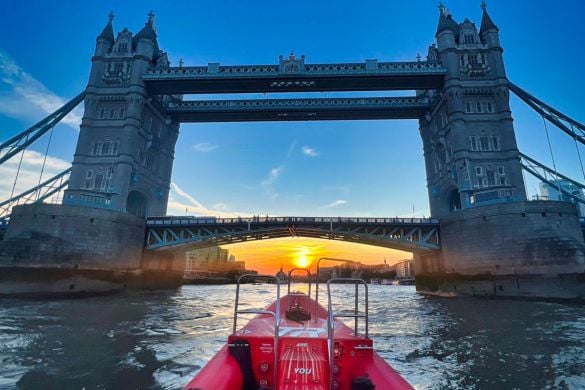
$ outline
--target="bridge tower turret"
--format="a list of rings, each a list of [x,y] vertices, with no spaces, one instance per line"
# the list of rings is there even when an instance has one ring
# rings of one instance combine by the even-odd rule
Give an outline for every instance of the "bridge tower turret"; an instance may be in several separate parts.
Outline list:
[[[442,217],[458,210],[486,204],[525,200],[526,196],[509,103],[509,92],[497,27],[488,15],[485,4],[482,4],[483,16],[479,33],[474,23],[466,19],[461,23],[457,23],[447,9],[441,5],[438,25],[436,34],[437,46],[430,46],[428,58],[437,57],[447,70],[443,90],[428,93],[438,95],[438,102],[430,114],[420,120],[419,125],[424,149],[431,214],[435,217]]]
[[[111,13],[108,23],[96,41],[96,48],[86,92],[85,109],[73,163],[69,187],[64,198],[64,204],[103,208],[127,212],[138,216],[155,215],[164,215],[166,211],[176,141],[178,136],[179,124],[166,117],[162,102],[168,100],[169,96],[151,97],[148,93],[141,77],[149,67],[169,67],[167,54],[159,49],[152,11],[144,27],[134,35],[126,28],[119,32],[115,40]]]

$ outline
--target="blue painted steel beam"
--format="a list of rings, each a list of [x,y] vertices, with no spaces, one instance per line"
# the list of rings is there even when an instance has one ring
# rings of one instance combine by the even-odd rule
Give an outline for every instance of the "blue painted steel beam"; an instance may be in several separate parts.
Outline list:
[[[442,89],[446,70],[440,62],[378,62],[374,60],[362,63],[308,64],[293,60],[292,67],[285,65],[251,65],[221,66],[212,63],[207,66],[186,67],[150,68],[142,78],[151,94],[238,93],[279,92],[365,91]]]
[[[28,129],[0,144],[0,165],[14,156],[33,143],[57,124],[80,103],[82,102],[85,96],[85,92],[82,92],[57,110]]]
[[[231,122],[254,121],[304,121],[327,120],[372,119],[418,119],[431,110],[431,101],[426,97],[413,97],[379,97],[357,98],[322,98],[223,100],[175,101],[167,104],[167,114],[182,122]]]
[[[581,183],[566,176],[545,165],[530,157],[522,153],[519,155],[530,163],[542,169],[550,174],[558,177],[565,180],[578,187],[585,190],[585,184]],[[523,164],[523,167],[530,167],[526,164]]]
[[[69,179],[58,182],[71,172],[71,167],[44,181],[38,185],[6,200],[0,202],[0,213],[8,212],[13,203],[18,203],[22,199],[24,199],[28,196],[42,190],[44,187],[47,191],[39,196],[34,202],[41,202],[63,189],[68,185]],[[60,184],[55,185],[56,183]]]
[[[530,94],[521,88],[509,81],[509,89],[517,95],[522,100],[542,116],[572,138],[580,143],[585,144],[585,125],[570,117],[564,114]]]

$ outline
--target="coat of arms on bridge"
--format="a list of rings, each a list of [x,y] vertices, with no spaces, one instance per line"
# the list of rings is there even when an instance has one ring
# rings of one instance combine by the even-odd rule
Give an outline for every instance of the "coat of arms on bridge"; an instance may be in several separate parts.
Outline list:
[[[279,57],[279,72],[282,73],[291,74],[302,73],[304,70],[304,63],[305,57],[303,54],[298,60],[292,50],[286,60],[281,54]]]

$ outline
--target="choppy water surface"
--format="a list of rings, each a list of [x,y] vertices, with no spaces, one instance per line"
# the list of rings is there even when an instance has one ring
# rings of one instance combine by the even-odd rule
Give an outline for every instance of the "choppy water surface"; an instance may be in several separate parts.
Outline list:
[[[231,330],[235,286],[185,286],[176,291],[156,292],[133,292],[121,295],[70,300],[41,301],[0,299],[0,388],[47,389],[177,389],[182,387],[224,343]],[[546,303],[469,299],[443,299],[417,295],[412,286],[370,286],[370,332],[377,350],[417,389],[480,389],[585,388],[585,306]],[[244,289],[249,307],[261,307],[273,300],[274,286],[247,285]],[[336,299],[348,297],[352,287],[341,285],[335,293]]]

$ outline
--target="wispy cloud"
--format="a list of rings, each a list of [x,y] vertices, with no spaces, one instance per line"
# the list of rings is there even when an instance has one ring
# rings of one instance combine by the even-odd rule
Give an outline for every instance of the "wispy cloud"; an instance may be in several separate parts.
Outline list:
[[[269,196],[273,199],[277,198],[279,195],[273,188],[274,183],[281,175],[284,169],[284,166],[280,166],[271,169],[268,173],[266,177],[261,181],[261,186]]]
[[[0,113],[10,117],[27,120],[27,121],[38,120],[47,115],[55,111],[68,101],[58,96],[18,65],[13,59],[0,50]],[[66,116],[61,122],[67,125],[78,130],[81,122],[81,108],[77,108]]]
[[[193,149],[198,152],[208,152],[216,149],[220,146],[205,142],[201,142],[193,145]]]
[[[292,155],[295,149],[297,144],[297,140],[292,140],[294,141],[290,144],[287,155],[287,158],[290,158]]]
[[[261,183],[261,185],[265,187],[271,185],[274,181],[278,179],[278,178],[281,174],[284,168],[283,166],[279,166],[271,169],[266,177]]]
[[[346,200],[337,200],[329,204],[323,206],[320,208],[326,209],[333,208],[342,205],[346,204],[349,202]]]
[[[169,194],[168,209],[167,213],[171,215],[189,215],[206,216],[231,217],[246,217],[251,215],[247,213],[241,213],[227,210],[227,205],[220,203],[215,204],[211,209],[205,206],[191,195],[178,186],[175,182],[171,182],[171,190]]]
[[[306,146],[302,146],[302,150],[301,148],[303,154],[310,157],[315,157],[319,155],[315,149],[305,145]]]
[[[225,204],[220,202],[212,206],[214,209],[221,210],[227,210],[228,208],[229,207]]]

